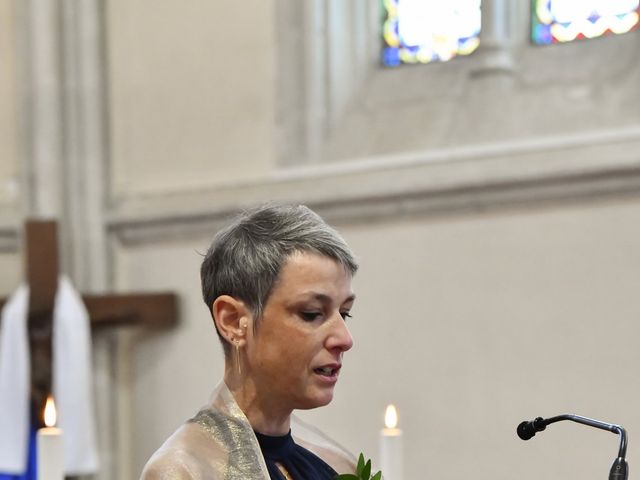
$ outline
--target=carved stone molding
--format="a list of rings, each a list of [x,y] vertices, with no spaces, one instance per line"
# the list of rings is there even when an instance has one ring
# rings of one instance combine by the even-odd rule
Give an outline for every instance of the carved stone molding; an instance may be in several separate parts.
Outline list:
[[[630,128],[462,147],[375,157],[331,164],[282,169],[271,176],[233,184],[218,184],[202,190],[153,194],[145,197],[120,198],[107,215],[107,227],[116,239],[126,244],[154,242],[162,239],[187,237],[212,231],[238,209],[268,201],[302,202],[316,209],[331,221],[355,222],[408,214],[428,215],[480,210],[553,201],[581,200],[606,196],[640,194],[640,126]]]

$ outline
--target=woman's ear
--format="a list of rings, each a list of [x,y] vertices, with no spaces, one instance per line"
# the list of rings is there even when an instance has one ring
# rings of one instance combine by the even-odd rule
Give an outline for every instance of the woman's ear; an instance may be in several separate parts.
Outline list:
[[[228,295],[221,295],[213,302],[212,309],[213,318],[217,328],[221,335],[232,345],[241,344],[245,342],[249,319],[250,319],[250,312],[244,303]]]

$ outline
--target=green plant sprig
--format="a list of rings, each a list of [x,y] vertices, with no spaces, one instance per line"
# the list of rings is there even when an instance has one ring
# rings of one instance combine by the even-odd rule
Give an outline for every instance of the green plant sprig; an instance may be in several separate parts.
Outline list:
[[[371,468],[372,470],[371,460],[365,461],[364,455],[361,453],[359,456],[355,474],[350,473],[346,474],[341,474],[336,477],[336,480],[382,480],[382,473],[380,470],[371,477]]]

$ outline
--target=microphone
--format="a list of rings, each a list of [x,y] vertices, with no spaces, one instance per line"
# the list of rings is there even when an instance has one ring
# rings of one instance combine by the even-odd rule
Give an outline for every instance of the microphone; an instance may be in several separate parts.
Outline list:
[[[517,428],[517,435],[523,440],[529,440],[538,432],[545,430],[547,425],[560,421],[567,420],[605,430],[621,435],[618,457],[614,461],[610,469],[609,480],[628,480],[628,465],[625,458],[627,445],[627,437],[625,429],[619,425],[611,424],[572,414],[565,414],[545,419],[538,417],[531,421],[525,421],[520,423]]]
[[[532,421],[524,421],[518,425],[517,429],[517,433],[519,437],[523,440],[528,440],[534,436],[537,432],[542,431],[546,429],[546,425],[544,420],[542,417],[538,417]]]

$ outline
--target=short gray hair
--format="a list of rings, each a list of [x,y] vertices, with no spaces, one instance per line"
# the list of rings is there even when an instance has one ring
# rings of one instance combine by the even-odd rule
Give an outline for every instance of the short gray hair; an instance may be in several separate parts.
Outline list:
[[[306,206],[294,205],[268,204],[241,213],[232,223],[217,234],[207,252],[201,266],[201,282],[203,299],[210,311],[216,298],[222,295],[228,295],[244,302],[251,310],[255,319],[254,327],[259,321],[274,285],[287,258],[297,252],[312,252],[331,258],[340,264],[352,275],[356,273],[358,265],[351,250],[338,232],[324,222],[322,218]],[[226,355],[229,351],[229,346],[218,330]]]

